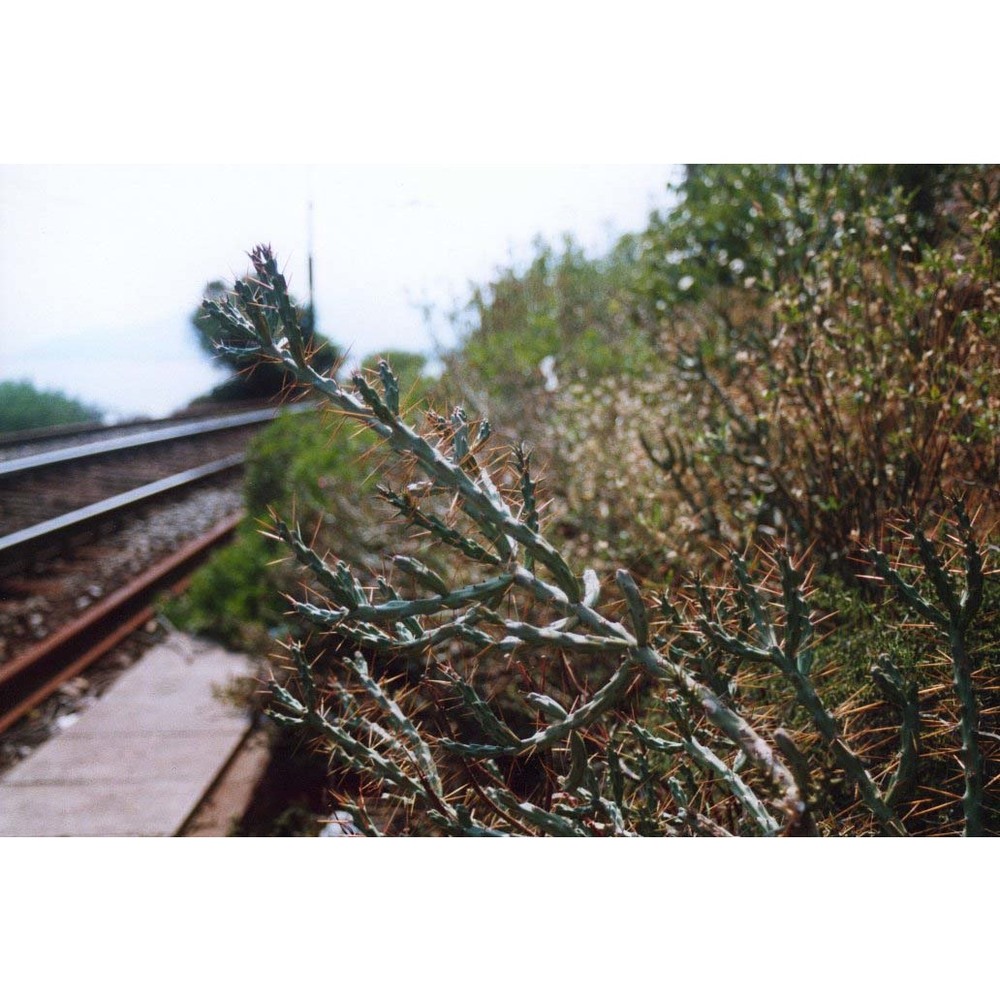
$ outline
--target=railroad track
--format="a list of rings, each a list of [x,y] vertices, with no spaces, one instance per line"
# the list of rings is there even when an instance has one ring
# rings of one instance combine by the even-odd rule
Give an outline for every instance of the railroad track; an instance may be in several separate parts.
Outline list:
[[[77,444],[126,436],[144,431],[176,426],[196,420],[207,419],[217,416],[226,416],[261,408],[259,402],[223,406],[211,405],[192,407],[179,414],[163,418],[143,418],[110,424],[99,421],[94,421],[29,430],[0,433],[0,461],[72,444]]]
[[[237,514],[226,519],[211,530],[158,563],[40,643],[0,667],[0,734],[4,731],[153,617],[155,599],[168,589],[178,594],[193,571],[213,548],[231,538],[243,515]]]
[[[144,426],[122,436],[107,436],[81,444],[69,443],[0,461],[0,577],[15,572],[46,551],[50,551],[149,500],[158,499],[241,466],[245,445],[261,426],[275,418],[273,407],[158,426]]]
[[[153,616],[154,599],[166,589],[178,590],[210,550],[230,537],[241,518],[238,475],[248,439],[276,415],[274,408],[134,428],[131,433],[106,435],[81,443],[47,440],[44,450],[0,459],[0,610],[18,625],[9,639],[0,635],[0,734]],[[25,636],[24,619],[35,631]]]

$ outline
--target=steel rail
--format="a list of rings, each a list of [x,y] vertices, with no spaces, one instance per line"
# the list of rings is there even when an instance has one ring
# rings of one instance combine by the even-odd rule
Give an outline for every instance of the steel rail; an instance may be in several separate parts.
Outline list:
[[[0,449],[35,444],[58,438],[71,438],[94,433],[123,433],[134,429],[162,427],[234,413],[244,413],[261,408],[261,400],[234,405],[207,405],[190,408],[189,412],[154,418],[138,418],[112,422],[98,420],[48,426],[0,433]]]
[[[167,588],[179,593],[185,586],[190,575],[211,549],[225,541],[235,530],[244,515],[238,513],[227,518],[210,531],[152,567],[125,586],[95,605],[80,617],[20,656],[0,667],[0,733],[137,629],[155,614],[154,600]]]
[[[17,566],[24,557],[33,553],[43,546],[56,543],[73,534],[92,527],[98,522],[123,509],[240,466],[244,463],[245,457],[243,452],[161,479],[21,530],[0,538],[0,572],[8,572]]]
[[[36,454],[0,462],[0,478],[14,475],[37,469],[166,441],[212,433],[222,430],[271,422],[280,414],[314,408],[312,403],[299,403],[276,412],[275,408],[259,409],[246,413],[192,421],[166,428],[80,445],[40,452]]]
[[[60,437],[72,437],[89,433],[97,433],[116,429],[114,425],[104,423],[100,421],[87,421],[19,431],[5,432],[0,435],[0,448],[12,447],[34,444]]]

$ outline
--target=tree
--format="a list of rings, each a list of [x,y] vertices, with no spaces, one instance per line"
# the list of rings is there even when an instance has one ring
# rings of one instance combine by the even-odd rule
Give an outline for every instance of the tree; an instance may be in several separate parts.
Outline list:
[[[100,409],[68,397],[63,392],[38,390],[28,381],[0,381],[0,432],[12,432],[100,420],[104,414]]]

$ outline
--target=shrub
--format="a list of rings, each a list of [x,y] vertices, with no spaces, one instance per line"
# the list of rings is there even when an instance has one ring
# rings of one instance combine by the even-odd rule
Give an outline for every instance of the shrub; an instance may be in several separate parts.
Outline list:
[[[341,805],[364,833],[437,831],[452,834],[699,834],[879,832],[896,835],[927,830],[922,781],[942,768],[960,780],[964,792],[933,807],[938,830],[995,831],[995,749],[980,746],[985,697],[995,688],[989,664],[976,664],[976,645],[986,589],[985,550],[961,502],[955,506],[953,523],[928,534],[909,524],[899,551],[923,567],[922,579],[875,548],[866,557],[911,619],[933,629],[955,723],[935,722],[932,753],[920,708],[930,680],[938,698],[943,684],[929,663],[906,671],[889,656],[873,666],[888,724],[853,732],[849,714],[827,704],[817,666],[819,645],[804,565],[779,548],[750,566],[734,552],[729,580],[719,588],[696,581],[689,595],[643,594],[626,568],[615,572],[616,600],[592,568],[577,572],[541,530],[541,501],[526,450],[491,450],[489,425],[456,408],[448,419],[429,413],[420,432],[401,415],[399,381],[385,362],[372,382],[357,372],[348,387],[312,368],[273,253],[261,246],[252,252],[254,280],[236,283],[234,298],[205,304],[232,336],[255,340],[257,358],[277,364],[396,454],[395,479],[380,492],[394,511],[426,540],[421,555],[438,559],[435,567],[409,553],[392,558],[392,575],[329,557],[280,517],[274,529],[311,579],[311,596],[290,602],[297,613],[335,645],[337,662],[317,659],[300,640],[286,646],[298,682],[272,685],[273,715],[285,724],[310,730],[361,784]],[[785,700],[772,696],[776,683],[787,687]],[[502,711],[503,701],[518,703],[520,712]]]
[[[983,170],[941,210],[938,229],[911,211],[911,201],[901,189],[863,199],[864,170],[856,168],[831,174],[827,187],[809,173],[799,178],[793,211],[760,206],[741,228],[745,204],[719,201],[717,213],[687,224],[686,240],[674,235],[675,254],[649,249],[643,266],[648,284],[698,268],[700,293],[673,299],[657,333],[664,363],[650,366],[641,378],[617,378],[564,393],[553,421],[567,465],[579,471],[567,506],[589,526],[602,519],[585,516],[592,495],[615,512],[603,541],[615,547],[614,532],[636,533],[648,551],[674,552],[684,562],[697,546],[737,546],[777,537],[851,580],[853,558],[895,510],[932,518],[943,512],[943,496],[961,492],[993,519],[1000,471],[1000,350],[997,263],[1000,175]],[[719,275],[705,249],[719,217],[743,234],[741,273],[751,287]],[[641,452],[664,473],[655,487]],[[762,247],[764,234],[774,232],[776,250]],[[751,168],[729,168],[738,181]],[[615,449],[602,445],[609,433],[615,434]],[[639,488],[609,489],[618,480]]]
[[[175,625],[190,632],[212,637],[228,645],[261,652],[268,648],[267,635],[280,631],[287,621],[287,602],[283,596],[282,580],[271,566],[281,555],[276,546],[261,534],[256,524],[241,526],[233,543],[214,555],[206,564],[195,572],[186,590],[164,606],[164,612]]]
[[[626,236],[603,258],[591,259],[568,237],[560,252],[539,239],[532,262],[525,268],[507,267],[484,287],[474,287],[468,304],[451,317],[459,344],[445,355],[444,391],[459,393],[495,424],[521,436],[546,423],[552,388],[564,382],[642,371],[652,353],[647,336],[634,322],[630,289],[638,255],[635,241]]]
[[[715,299],[718,293],[751,288],[757,301],[803,273],[813,255],[840,243],[845,232],[844,217],[856,215],[887,199],[906,204],[910,229],[918,243],[934,245],[950,232],[948,213],[957,186],[971,184],[983,173],[976,167],[921,165],[690,165],[672,189],[673,205],[669,210],[654,212],[638,243],[642,253],[637,285],[652,315],[669,316],[681,305]]]
[[[103,415],[101,410],[68,397],[63,392],[38,390],[28,381],[0,381],[0,433],[8,433],[69,424],[99,421]]]
[[[365,505],[357,482],[365,476],[365,439],[313,412],[284,414],[253,439],[247,450],[244,496],[247,519],[231,544],[211,558],[194,576],[186,592],[165,606],[166,613],[179,627],[248,649],[258,650],[266,646],[266,633],[296,632],[283,595],[297,586],[279,541],[266,531],[274,514],[310,525],[317,545],[334,530],[342,550],[357,558],[376,546],[364,524]]]

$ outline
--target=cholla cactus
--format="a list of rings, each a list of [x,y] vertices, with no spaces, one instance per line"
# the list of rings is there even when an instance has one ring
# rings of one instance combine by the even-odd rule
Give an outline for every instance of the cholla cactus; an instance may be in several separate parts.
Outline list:
[[[954,505],[963,560],[964,588],[960,594],[956,589],[953,574],[947,571],[944,560],[916,522],[909,522],[908,529],[925,573],[938,600],[936,604],[905,579],[881,551],[870,550],[869,555],[879,574],[897,593],[901,601],[947,640],[954,688],[960,708],[961,759],[964,776],[963,808],[966,834],[976,836],[983,834],[983,761],[979,746],[979,712],[974,682],[970,642],[973,622],[983,602],[984,582],[983,554],[973,534],[971,523],[963,504],[959,499]],[[918,721],[914,705],[916,695],[911,684],[907,685],[887,661],[882,661],[877,677],[904,714],[904,732],[900,767],[914,772]]]
[[[617,605],[601,601],[601,582],[591,569],[578,574],[541,532],[536,484],[526,450],[515,447],[500,465],[486,448],[491,429],[456,407],[448,420],[430,413],[425,434],[410,425],[400,410],[400,386],[388,363],[380,364],[375,383],[356,373],[350,387],[314,368],[271,249],[261,246],[251,253],[255,275],[236,284],[234,299],[204,304],[224,329],[256,343],[242,356],[279,364],[343,415],[372,430],[398,456],[415,481],[381,492],[397,513],[455,556],[443,573],[408,555],[391,559],[398,580],[364,581],[352,567],[314,552],[295,526],[279,523],[275,530],[315,581],[316,598],[291,602],[299,614],[351,651],[333,675],[313,664],[301,645],[289,649],[298,677],[298,691],[274,684],[274,715],[288,725],[305,726],[326,740],[336,759],[362,778],[362,794],[342,804],[365,834],[381,833],[364,796],[392,805],[448,834],[725,834],[799,832],[813,829],[803,789],[810,770],[787,732],[769,735],[736,708],[731,687],[713,664],[716,651],[775,666],[794,686],[796,696],[885,833],[907,832],[893,808],[894,792],[884,793],[843,739],[811,683],[812,627],[799,573],[786,559],[781,564],[783,622],[777,629],[740,559],[733,564],[752,634],[732,630],[706,601],[698,621],[686,620],[664,600],[652,608],[626,569],[616,572]],[[481,657],[531,657],[539,653],[592,664],[597,683],[578,683],[573,697],[525,671],[521,721],[516,725],[453,662],[459,652]],[[509,776],[516,762],[539,761],[546,778],[535,795],[516,789]],[[664,715],[659,736],[642,722]],[[417,670],[392,672],[399,662],[417,663]],[[908,781],[902,764],[895,784]]]

